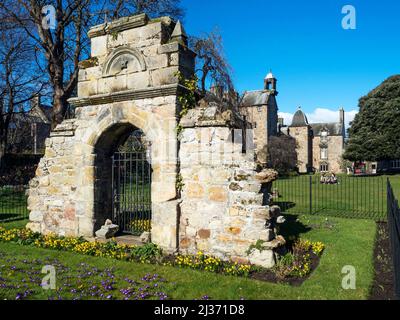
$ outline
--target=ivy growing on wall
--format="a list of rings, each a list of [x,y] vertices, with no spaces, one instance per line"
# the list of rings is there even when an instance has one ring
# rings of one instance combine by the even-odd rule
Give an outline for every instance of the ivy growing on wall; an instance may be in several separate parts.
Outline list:
[[[190,109],[194,108],[196,104],[196,97],[195,93],[198,88],[198,79],[196,75],[188,79],[183,76],[182,73],[178,72],[177,75],[179,82],[182,86],[186,88],[186,90],[180,94],[179,93],[178,100],[179,104],[180,102],[181,108],[180,117],[182,117],[186,115]]]

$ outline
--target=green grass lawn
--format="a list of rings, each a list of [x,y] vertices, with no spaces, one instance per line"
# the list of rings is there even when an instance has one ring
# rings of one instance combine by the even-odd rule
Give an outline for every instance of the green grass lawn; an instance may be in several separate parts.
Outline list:
[[[41,277],[40,270],[44,264],[56,264],[60,294],[63,299],[71,299],[77,295],[69,292],[73,289],[83,290],[94,286],[101,287],[101,281],[105,281],[110,276],[114,277],[113,290],[104,292],[104,300],[109,295],[120,300],[124,297],[119,290],[129,287],[126,278],[137,281],[136,287],[149,285],[148,281],[141,279],[147,274],[158,275],[147,290],[150,298],[157,299],[161,291],[171,299],[199,299],[206,295],[213,299],[364,299],[368,297],[373,278],[373,249],[376,230],[375,222],[368,220],[357,220],[304,215],[299,217],[290,215],[288,221],[282,229],[282,233],[288,238],[295,236],[314,241],[322,241],[327,247],[322,256],[319,266],[301,286],[293,287],[283,284],[276,284],[247,279],[172,267],[141,264],[87,256],[66,252],[62,252],[8,243],[0,243],[0,278],[5,278],[12,288],[0,288],[0,299],[13,299],[25,290],[21,286],[26,284],[32,291],[26,298],[37,299],[57,298],[58,294],[55,290],[46,291],[39,287]],[[356,267],[357,279],[355,290],[344,290],[341,286],[342,277],[341,270],[346,264]],[[16,227],[24,225],[24,221],[3,225]],[[89,277],[88,272],[94,268],[98,268]],[[165,278],[165,282],[159,281],[159,277]],[[153,288],[156,283],[157,289]]]
[[[310,189],[310,176],[304,176],[285,178],[279,178],[273,185],[273,189],[277,190],[279,194],[279,198],[274,200],[285,212],[292,213],[310,213],[310,195],[312,199],[312,212],[318,214],[356,218],[365,218],[377,220],[386,220],[386,180],[389,178],[397,195],[400,196],[400,176],[355,177],[350,177],[343,175],[338,176],[339,183],[334,185],[321,184],[319,174],[311,177],[312,186]]]
[[[8,222],[0,222],[0,227],[6,228],[7,229],[20,228],[24,228],[29,221],[28,219],[19,219],[21,220],[17,220]]]

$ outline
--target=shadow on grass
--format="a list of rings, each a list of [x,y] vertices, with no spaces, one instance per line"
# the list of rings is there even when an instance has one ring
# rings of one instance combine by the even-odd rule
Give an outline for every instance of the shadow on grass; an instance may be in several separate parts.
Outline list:
[[[306,233],[312,230],[312,228],[308,226],[303,224],[298,218],[298,215],[290,214],[284,214],[286,221],[285,223],[281,225],[280,230],[280,234],[286,239],[289,246],[298,239],[301,235]]]
[[[287,212],[287,210],[288,210],[295,207],[296,205],[297,204],[293,202],[277,201],[273,201],[273,205],[276,205],[280,207],[282,212]]]
[[[8,213],[0,213],[0,223],[3,222],[15,221],[22,220],[26,219],[26,217],[21,215],[22,214]]]

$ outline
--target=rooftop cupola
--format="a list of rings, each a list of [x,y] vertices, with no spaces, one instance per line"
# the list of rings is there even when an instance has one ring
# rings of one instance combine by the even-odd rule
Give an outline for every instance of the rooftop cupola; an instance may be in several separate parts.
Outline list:
[[[272,90],[276,91],[277,89],[277,80],[273,74],[272,71],[270,71],[265,78],[264,81],[265,86],[264,87],[265,90]]]

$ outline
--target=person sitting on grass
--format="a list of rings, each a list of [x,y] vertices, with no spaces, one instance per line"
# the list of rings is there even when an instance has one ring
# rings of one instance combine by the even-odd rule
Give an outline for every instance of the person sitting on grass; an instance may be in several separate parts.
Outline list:
[[[333,184],[338,184],[338,180],[335,174],[333,172],[330,178],[330,183]]]

